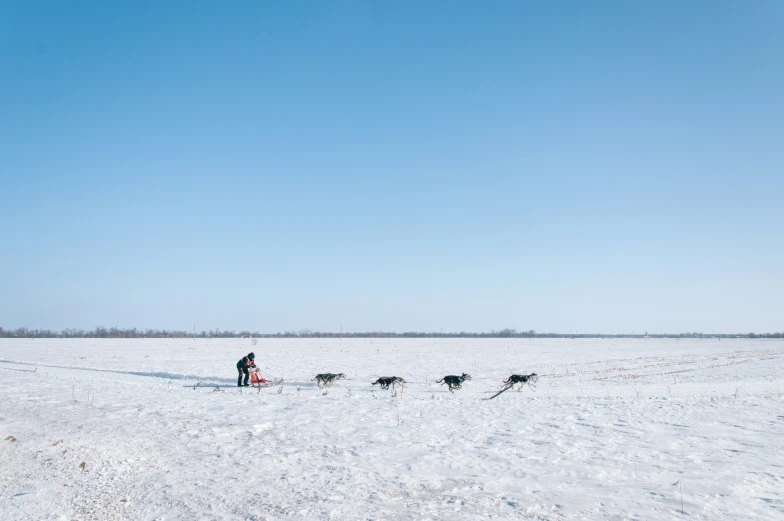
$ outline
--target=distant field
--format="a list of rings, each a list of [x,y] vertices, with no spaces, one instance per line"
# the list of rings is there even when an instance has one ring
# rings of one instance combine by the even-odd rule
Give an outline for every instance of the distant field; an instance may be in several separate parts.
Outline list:
[[[58,340],[0,339],[0,520],[171,520],[554,519],[784,519],[784,340],[567,339],[272,339],[156,340]],[[266,377],[283,376],[284,385],[259,391],[237,388],[235,362],[252,349]],[[510,373],[539,373],[537,390],[509,391],[488,402]],[[396,396],[369,384],[381,375],[398,375],[409,382]],[[343,372],[348,376],[324,394],[311,379],[319,372]],[[453,395],[434,380],[465,372],[474,377]]]

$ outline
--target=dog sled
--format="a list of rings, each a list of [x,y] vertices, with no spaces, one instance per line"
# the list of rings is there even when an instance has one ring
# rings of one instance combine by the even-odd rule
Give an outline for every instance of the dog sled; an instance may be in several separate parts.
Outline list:
[[[283,380],[282,378],[266,379],[262,376],[260,370],[257,368],[251,372],[251,385],[258,389],[275,386],[281,384]]]

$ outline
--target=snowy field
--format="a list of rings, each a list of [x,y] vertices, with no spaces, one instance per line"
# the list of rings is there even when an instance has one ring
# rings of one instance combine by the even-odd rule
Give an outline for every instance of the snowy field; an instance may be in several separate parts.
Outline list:
[[[228,340],[0,340],[0,520],[243,520],[522,519],[651,520],[784,519],[784,342],[773,340],[370,340]],[[235,362],[252,349],[265,376],[284,376],[284,385],[259,391],[237,388]],[[487,401],[510,373],[539,373],[537,390],[510,391]],[[401,375],[409,382],[398,395],[369,384],[380,375]],[[310,379],[319,372],[344,372],[348,377],[323,394]],[[463,371],[474,377],[453,395],[433,380]]]

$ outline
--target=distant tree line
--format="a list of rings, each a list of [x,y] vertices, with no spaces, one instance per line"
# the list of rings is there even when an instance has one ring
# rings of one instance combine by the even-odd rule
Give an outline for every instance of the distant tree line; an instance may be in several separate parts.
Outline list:
[[[218,329],[197,333],[181,330],[140,329],[134,328],[129,329],[97,327],[93,330],[73,329],[68,328],[60,331],[22,328],[6,330],[0,326],[0,338],[192,338],[282,338],[740,338],[784,338],[784,333],[780,332],[775,333],[709,334],[694,332],[671,334],[617,334],[585,333],[581,334],[549,333],[538,333],[533,330],[519,331],[512,329],[503,329],[499,331],[481,332],[406,332],[402,333],[386,332],[314,332],[309,330],[289,331],[274,333],[261,333],[257,331],[231,331]]]

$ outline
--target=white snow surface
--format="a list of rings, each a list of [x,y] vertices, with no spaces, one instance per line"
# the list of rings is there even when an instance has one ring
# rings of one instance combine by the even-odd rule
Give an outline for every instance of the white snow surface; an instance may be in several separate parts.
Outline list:
[[[776,340],[656,339],[463,339],[273,339],[121,340],[88,339],[56,340],[0,339],[0,520],[319,520],[628,519],[784,519],[784,342]],[[235,362],[252,349],[265,376],[286,378],[282,386],[260,390],[237,388]],[[510,373],[539,373],[537,389],[511,390],[487,401]],[[409,382],[397,395],[369,384],[381,375],[398,375]],[[323,394],[311,379],[320,372],[343,372],[348,376]],[[474,377],[453,394],[434,380],[464,371]]]

